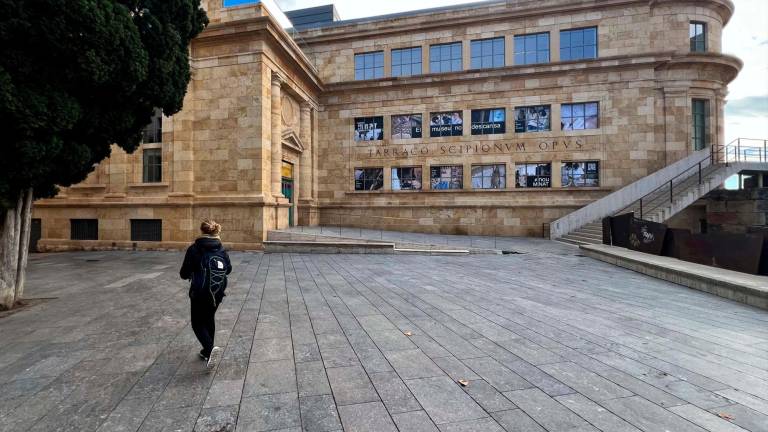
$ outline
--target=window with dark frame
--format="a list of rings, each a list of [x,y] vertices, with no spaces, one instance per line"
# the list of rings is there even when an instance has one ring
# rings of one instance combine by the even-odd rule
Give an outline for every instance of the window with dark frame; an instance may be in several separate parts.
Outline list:
[[[409,115],[393,115],[391,118],[391,137],[394,139],[403,139],[422,138],[422,114],[411,114]]]
[[[462,43],[460,42],[453,43],[430,45],[430,73],[440,73],[460,71],[463,69],[462,50]]]
[[[689,26],[690,46],[690,52],[707,52],[707,24],[703,22],[691,21]]]
[[[489,109],[471,110],[471,135],[479,135],[502,134],[506,132],[505,113],[505,108],[495,108],[493,109]]]
[[[596,102],[589,102],[585,103],[561,104],[561,129],[565,131],[568,130],[576,130],[599,129],[599,104]]]
[[[383,171],[383,167],[377,167],[373,168],[355,168],[354,172],[355,190],[358,191],[370,191],[382,189],[384,184]]]
[[[566,61],[588,59],[593,59],[597,58],[598,48],[597,27],[590,27],[578,29],[562,30],[560,33],[560,61]]]
[[[461,136],[463,135],[463,111],[450,111],[448,112],[438,112],[430,113],[430,137]]]
[[[471,62],[471,68],[474,69],[502,67],[505,65],[505,42],[504,37],[497,37],[488,39],[472,40],[470,44]]]
[[[162,182],[162,149],[156,148],[150,148],[148,149],[143,149],[143,174],[142,181],[145,183],[155,183]]]
[[[155,108],[154,113],[149,124],[142,129],[142,143],[162,143],[162,110],[159,108]]]
[[[98,219],[70,219],[70,240],[98,240]]]
[[[491,164],[489,165],[473,165],[471,174],[472,180],[472,189],[506,189],[506,164]]]
[[[422,190],[422,167],[418,166],[413,166],[411,167],[393,167],[391,170],[391,188],[393,191],[402,190]]]
[[[551,163],[519,163],[515,165],[516,187],[519,188],[551,188]]]
[[[562,187],[599,187],[599,161],[584,161],[582,162],[563,162],[561,168],[561,183]]]
[[[374,116],[372,117],[359,117],[354,119],[355,130],[354,131],[354,141],[372,141],[383,140],[383,116]]]
[[[705,99],[692,99],[692,144],[694,150],[701,150],[705,148],[709,145],[708,138],[709,101]]]
[[[515,107],[515,132],[518,133],[530,132],[551,131],[551,105],[539,105],[535,106]]]
[[[384,75],[384,51],[377,51],[375,52],[356,54],[354,58],[355,64],[355,80],[364,80],[382,78]]]
[[[131,219],[131,241],[162,241],[162,219]]]
[[[463,166],[459,165],[453,166],[434,166],[430,167],[430,179],[431,189],[436,190],[463,189]]]
[[[550,61],[550,34],[547,32],[542,33],[519,35],[514,36],[514,59],[515,65],[521,65],[547,63]]]
[[[394,77],[418,75],[422,73],[422,47],[411,47],[413,48],[395,49],[391,50],[392,70],[391,75]]]

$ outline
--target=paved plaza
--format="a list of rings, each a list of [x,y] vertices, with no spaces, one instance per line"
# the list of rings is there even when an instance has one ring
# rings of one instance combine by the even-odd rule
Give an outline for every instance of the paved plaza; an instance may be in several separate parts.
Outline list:
[[[177,278],[182,255],[176,252],[90,252],[32,255],[26,297],[49,299],[0,320],[0,431],[399,431],[702,432],[768,431],[768,313],[579,256],[577,248],[544,241],[522,240],[514,247],[522,254],[454,256],[312,255],[232,253],[234,269],[226,298],[217,315],[217,344],[226,348],[218,369],[206,374],[190,327],[186,283]]]

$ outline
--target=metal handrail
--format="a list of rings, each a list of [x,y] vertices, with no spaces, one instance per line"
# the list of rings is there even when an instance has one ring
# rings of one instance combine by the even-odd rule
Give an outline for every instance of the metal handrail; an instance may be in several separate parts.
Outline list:
[[[710,147],[709,155],[696,162],[679,174],[647,194],[615,213],[620,214],[638,209],[640,219],[649,214],[653,215],[656,210],[666,203],[674,203],[676,186],[687,185],[681,190],[686,190],[690,185],[688,180],[695,179],[700,186],[712,171],[706,168],[737,162],[768,162],[768,140],[761,140],[745,138],[738,138],[725,145],[717,145]],[[747,145],[747,143],[756,141],[763,145]]]

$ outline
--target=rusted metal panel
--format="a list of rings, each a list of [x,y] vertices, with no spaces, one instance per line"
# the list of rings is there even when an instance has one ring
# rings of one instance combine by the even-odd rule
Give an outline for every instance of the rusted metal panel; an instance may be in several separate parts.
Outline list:
[[[634,218],[633,219],[630,226],[629,241],[629,248],[638,251],[655,255],[660,255],[662,251],[667,230],[667,226],[663,224]]]

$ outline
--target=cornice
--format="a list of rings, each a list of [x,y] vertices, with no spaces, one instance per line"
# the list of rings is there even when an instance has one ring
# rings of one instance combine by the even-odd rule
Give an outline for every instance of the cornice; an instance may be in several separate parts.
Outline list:
[[[234,42],[239,39],[256,37],[261,37],[282,51],[286,60],[294,65],[296,70],[306,78],[315,88],[319,92],[323,92],[323,84],[314,65],[295,42],[279,25],[271,16],[259,16],[245,19],[211,24],[199,35],[192,41],[192,45],[199,44],[225,44]]]
[[[731,0],[649,0],[649,5],[652,9],[659,6],[679,4],[680,5],[689,5],[699,7],[709,7],[715,10],[721,17],[724,26],[729,22],[735,11],[735,6]]]
[[[316,29],[309,29],[297,32],[297,37],[303,44],[312,45],[354,39],[361,39],[413,32],[421,32],[443,28],[455,28],[459,26],[497,22],[546,15],[593,11],[597,8],[604,8],[621,7],[631,5],[648,5],[649,0],[600,0],[597,6],[595,0],[568,0],[554,6],[531,6],[527,5],[519,8],[509,8],[502,13],[482,10],[488,5],[479,6],[475,9],[468,8],[466,13],[461,17],[447,16],[445,12],[417,14],[401,18],[389,19],[373,17],[369,20],[356,20],[348,24],[342,24]],[[365,27],[368,23],[377,25]],[[403,21],[412,21],[404,25]]]
[[[688,53],[690,54],[675,57],[657,67],[657,70],[670,70],[701,66],[710,67],[714,67],[720,69],[724,84],[728,84],[734,80],[743,67],[743,61],[732,55],[716,53]]]

